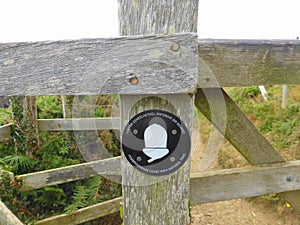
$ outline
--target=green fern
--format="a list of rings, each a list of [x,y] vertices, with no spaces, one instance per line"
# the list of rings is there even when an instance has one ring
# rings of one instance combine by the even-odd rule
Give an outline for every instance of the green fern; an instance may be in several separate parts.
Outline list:
[[[101,178],[100,176],[97,176],[90,178],[87,182],[86,199],[89,204],[93,204],[95,203],[100,201],[96,201],[99,199],[99,193]]]
[[[100,176],[96,176],[87,180],[85,185],[80,185],[75,187],[75,189],[74,193],[72,197],[72,204],[65,208],[65,213],[71,213],[76,210],[93,204],[97,203],[101,200],[99,197],[99,193],[101,178]]]
[[[24,155],[11,155],[1,158],[1,162],[6,164],[7,165],[12,167],[12,171],[16,174],[20,174],[21,173],[25,170],[26,171],[31,170],[36,162],[33,160],[29,158],[31,157]]]
[[[65,208],[64,212],[69,214],[78,209],[81,208],[85,207],[87,204],[85,200],[85,187],[83,186],[76,186],[75,189],[74,193],[72,197],[72,204]]]

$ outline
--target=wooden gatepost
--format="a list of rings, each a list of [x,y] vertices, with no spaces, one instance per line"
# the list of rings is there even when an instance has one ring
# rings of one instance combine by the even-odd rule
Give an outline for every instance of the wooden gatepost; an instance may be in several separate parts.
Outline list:
[[[177,116],[188,128],[188,132],[192,133],[194,110],[194,94],[196,90],[198,77],[197,72],[197,43],[195,34],[177,35],[171,35],[165,46],[159,51],[153,51],[153,58],[149,60],[149,64],[157,65],[157,72],[146,76],[147,67],[142,68],[138,71],[131,71],[131,77],[138,79],[137,89],[132,92],[136,95],[121,95],[121,111],[122,131],[130,118],[137,114],[150,109],[164,110]],[[188,224],[188,212],[190,161],[190,153],[183,166],[172,173],[164,176],[155,176],[143,173],[131,166],[124,157],[122,165],[124,219],[124,225],[165,224]],[[155,35],[196,32],[197,26],[198,0],[191,0],[185,1],[179,0],[149,1],[119,0],[119,18],[121,35]],[[162,57],[159,63],[156,59],[165,53],[169,59],[175,56],[179,56],[179,58],[165,64]],[[180,159],[175,159],[174,163],[163,169],[169,169]],[[176,69],[175,73],[169,72],[170,67]],[[181,149],[180,151],[190,151],[190,149]],[[162,170],[154,169],[158,174]],[[187,144],[184,148],[191,148]],[[158,40],[158,36],[152,36]],[[127,62],[135,64],[137,62]]]
[[[300,84],[300,44],[287,41],[279,42],[251,41],[198,40],[196,35],[198,6],[198,0],[119,0],[119,10],[120,32],[123,37],[108,39],[91,39],[29,43],[9,43],[0,45],[0,73],[1,81],[0,96],[78,95],[120,94],[121,104],[121,118],[84,118],[41,120],[36,121],[40,130],[80,130],[121,129],[122,156],[60,168],[15,176],[11,173],[12,180],[20,180],[21,190],[26,191],[86,178],[97,175],[119,175],[121,169],[123,197],[80,209],[70,214],[63,214],[37,221],[38,225],[61,224],[80,224],[120,210],[120,201],[122,201],[124,225],[179,225],[188,223],[190,199],[192,204],[198,204],[275,193],[280,193],[300,213],[300,161],[284,162],[283,158],[261,134],[224,91],[221,87],[232,86],[290,84]],[[204,171],[200,173],[190,174],[191,142],[194,112],[195,105],[247,160],[253,166],[219,171]],[[0,223],[11,224],[22,224],[9,210],[5,205],[0,202]],[[0,126],[0,140],[8,138],[11,125]]]

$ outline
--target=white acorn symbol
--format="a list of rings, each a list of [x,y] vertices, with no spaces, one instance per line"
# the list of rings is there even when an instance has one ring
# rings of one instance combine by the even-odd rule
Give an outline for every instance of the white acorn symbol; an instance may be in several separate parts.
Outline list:
[[[169,153],[169,149],[167,149],[167,133],[165,129],[161,126],[157,124],[152,124],[145,130],[144,135],[145,147],[142,152],[151,158],[147,162],[150,163],[154,161],[163,157]]]

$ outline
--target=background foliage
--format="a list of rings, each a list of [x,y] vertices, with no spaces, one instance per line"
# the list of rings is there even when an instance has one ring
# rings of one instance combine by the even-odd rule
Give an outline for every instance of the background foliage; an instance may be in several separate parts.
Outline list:
[[[19,185],[6,178],[9,174],[4,174],[0,179],[0,198],[25,224],[30,224],[35,221],[65,212],[70,213],[77,209],[98,203],[121,195],[121,188],[119,184],[113,183],[102,177],[98,176],[90,178],[25,192],[19,192]],[[16,175],[23,174],[82,163],[85,161],[81,154],[75,141],[73,132],[66,131],[62,132],[53,132],[43,131],[39,132],[39,152],[33,156],[27,154],[26,149],[30,140],[23,131],[22,127],[14,126],[12,130],[12,139],[6,142],[0,143],[0,169],[11,172]],[[36,99],[38,118],[40,119],[63,118],[61,96],[41,96]],[[22,98],[16,98],[11,101],[11,107],[8,109],[1,109],[0,114],[2,118],[1,123],[4,124],[12,122],[12,111],[14,117],[23,118]],[[110,97],[98,96],[93,104],[98,104],[93,110],[96,117],[108,116],[110,113],[108,105],[115,104],[116,97]],[[114,132],[111,131],[99,132],[99,136],[103,137],[103,142],[108,150],[114,155],[120,155],[119,142],[114,140]],[[73,96],[67,97],[67,104],[73,101]],[[72,112],[72,106],[69,104],[68,112],[70,117]],[[101,105],[104,102],[106,104],[103,108]]]
[[[81,154],[75,141],[73,132],[39,132],[39,152],[33,156],[27,155],[22,140],[21,133],[16,126],[12,134],[13,139],[9,141],[0,143],[0,169],[7,171],[0,179],[0,198],[24,223],[28,223],[65,212],[70,213],[74,210],[116,197],[121,195],[121,186],[111,182],[100,176],[26,192],[20,192],[18,188],[20,184],[11,182],[9,178],[11,171],[15,174],[23,174],[81,163],[85,161]],[[289,95],[286,109],[281,109],[281,86],[267,87],[268,95],[268,100],[264,101],[257,87],[233,88],[225,89],[238,105],[281,154],[288,160],[300,160],[300,154],[300,85],[289,86]],[[80,96],[80,104],[84,105],[81,115],[88,117],[92,115],[98,117],[111,116],[114,110],[112,106],[118,104],[118,96],[99,96],[95,97]],[[37,98],[37,107],[38,117],[43,119],[62,118],[63,116],[60,96],[43,96]],[[120,145],[117,131],[99,131],[98,135],[112,155],[116,156],[120,154]],[[246,163],[235,156],[236,152],[232,154],[226,147],[226,151],[221,149],[218,156],[218,165],[224,168],[236,167]],[[12,105],[9,109],[0,109],[0,125],[12,122],[12,110],[14,115],[22,117],[22,110],[16,108]],[[210,126],[208,122],[203,120],[203,116],[198,115],[201,121],[201,136],[205,138],[209,134]],[[74,112],[70,104],[75,100],[72,96],[67,96],[67,117],[72,117]],[[275,202],[281,201],[276,194],[262,197]],[[96,221],[85,224],[101,224]],[[92,103],[93,107],[86,107]],[[88,137],[89,131],[84,133]]]

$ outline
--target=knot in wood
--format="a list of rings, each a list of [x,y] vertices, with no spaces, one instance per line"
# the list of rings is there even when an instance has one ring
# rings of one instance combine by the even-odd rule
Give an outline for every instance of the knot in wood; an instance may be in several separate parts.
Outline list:
[[[138,79],[135,75],[133,78],[132,76],[129,80],[130,84],[134,85],[138,84]]]

